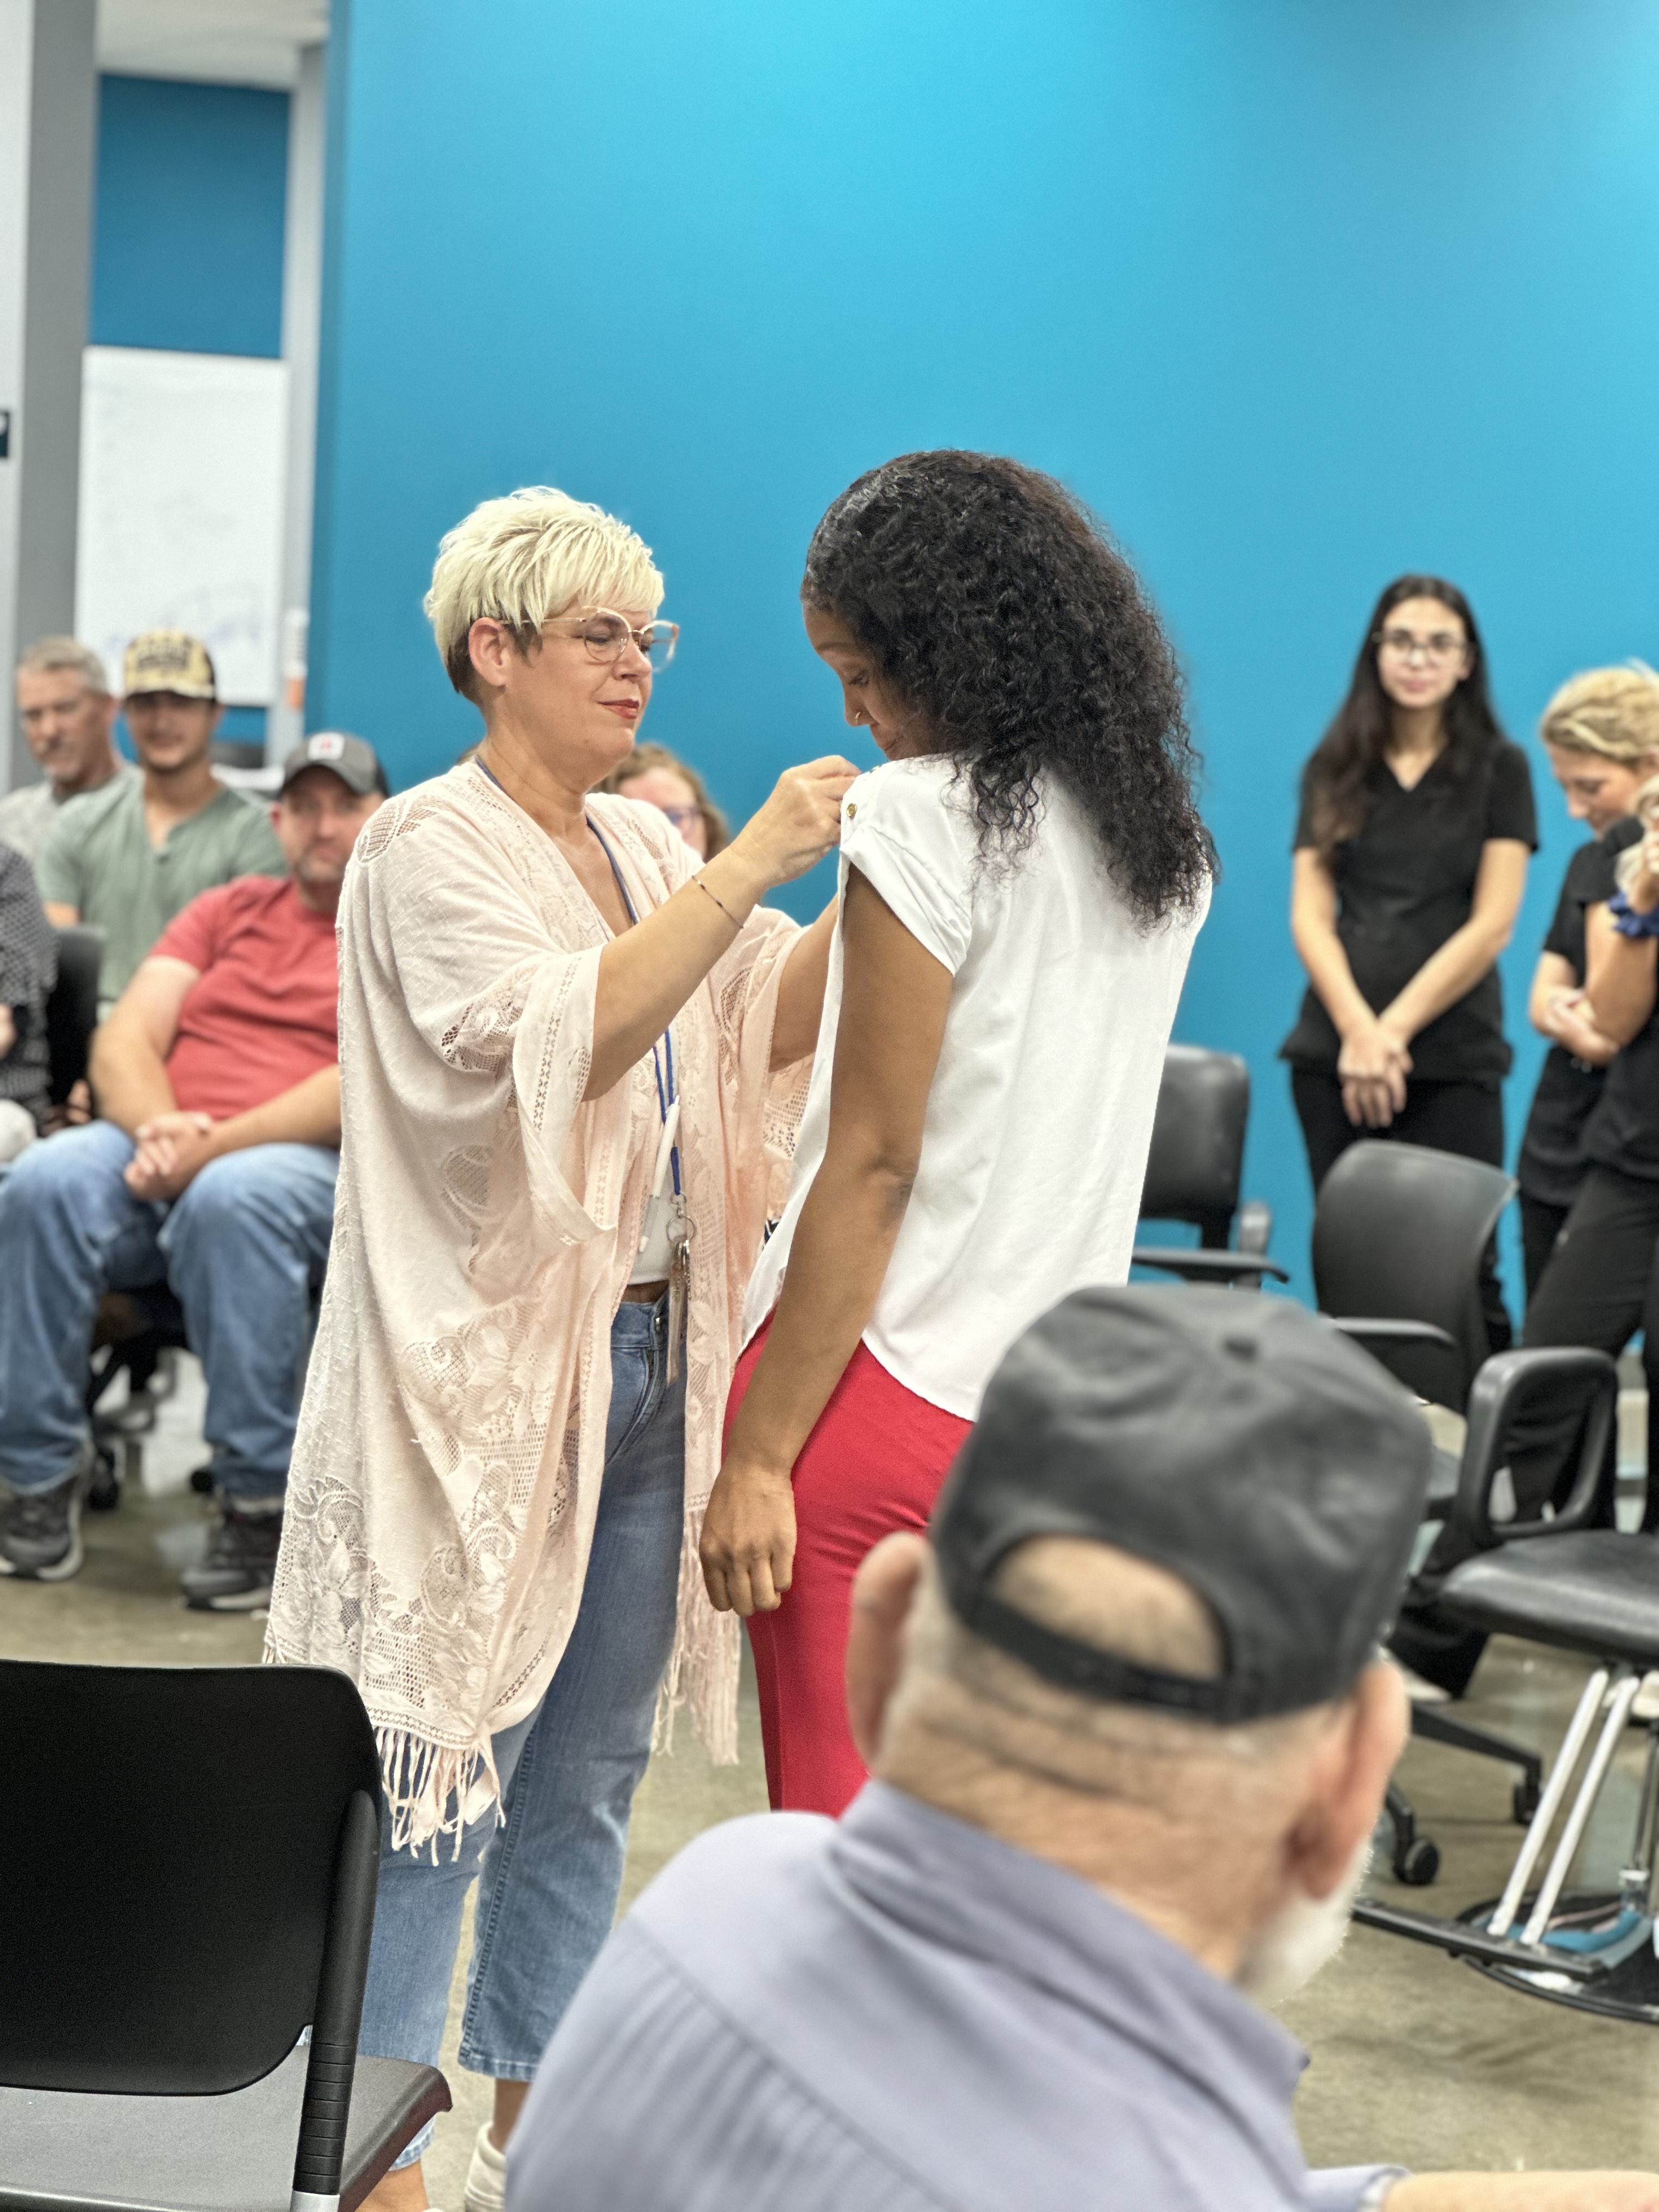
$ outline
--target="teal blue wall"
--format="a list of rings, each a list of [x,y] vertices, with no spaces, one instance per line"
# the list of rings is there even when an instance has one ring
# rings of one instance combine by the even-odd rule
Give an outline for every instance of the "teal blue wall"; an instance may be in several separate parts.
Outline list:
[[[289,100],[286,92],[104,75],[100,81],[98,158],[89,333],[93,343],[275,357],[280,355]]]
[[[1592,660],[1659,651],[1654,586],[1659,566],[1659,15],[1643,0],[865,0],[617,1],[603,22],[566,0],[477,0],[462,37],[440,0],[335,0],[329,259],[313,658],[315,714],[371,734],[402,782],[441,769],[474,733],[472,714],[447,691],[418,610],[437,536],[481,496],[546,479],[624,514],[657,549],[684,644],[653,707],[648,732],[690,754],[740,815],[787,760],[842,744],[833,687],[801,640],[794,597],[805,539],[825,503],[856,471],[903,448],[945,443],[1000,448],[1061,475],[1096,506],[1145,570],[1186,660],[1225,876],[1182,1006],[1181,1034],[1246,1053],[1258,1079],[1249,1180],[1279,1210],[1279,1246],[1300,1261],[1309,1212],[1304,1161],[1275,1054],[1301,988],[1284,921],[1297,769],[1339,696],[1375,590],[1406,566],[1443,570],[1466,586],[1486,630],[1500,708],[1522,738],[1559,678]],[[1538,1057],[1519,1026],[1525,980],[1573,834],[1540,783],[1546,843],[1506,974],[1518,1055],[1512,1128]]]

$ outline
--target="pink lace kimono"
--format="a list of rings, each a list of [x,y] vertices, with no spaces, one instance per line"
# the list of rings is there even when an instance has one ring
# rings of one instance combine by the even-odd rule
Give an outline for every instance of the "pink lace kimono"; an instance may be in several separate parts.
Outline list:
[[[473,763],[390,801],[363,831],[340,905],[342,1162],[329,1273],[295,1449],[265,1651],[269,1660],[338,1667],[357,1682],[377,1732],[397,1842],[418,1845],[485,1812],[498,1796],[489,1737],[530,1714],[542,1698],[575,1623],[597,1507],[610,1392],[609,1332],[640,1236],[661,1125],[649,1056],[601,1099],[583,1103],[605,923],[549,838]],[[696,1555],[702,1517],[714,1475],[744,1285],[783,1182],[810,1063],[769,1073],[777,987],[797,926],[759,908],[674,1023],[682,1158],[692,1243],[687,1321],[686,1487],[678,1632],[659,1727],[684,1703],[715,1759],[734,1759],[737,1621],[708,1606]],[[696,864],[665,818],[642,804],[595,794],[589,802],[642,914],[664,902]]]

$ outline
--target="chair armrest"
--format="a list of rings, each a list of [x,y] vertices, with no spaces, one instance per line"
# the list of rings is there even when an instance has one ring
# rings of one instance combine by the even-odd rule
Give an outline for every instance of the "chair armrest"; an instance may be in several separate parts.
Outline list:
[[[1486,1551],[1513,1540],[1565,1534],[1596,1520],[1603,1505],[1608,1446],[1617,1417],[1618,1377],[1615,1364],[1606,1353],[1586,1347],[1560,1346],[1511,1350],[1490,1357],[1479,1370],[1469,1394],[1466,1436],[1457,1492],[1449,1522],[1473,1547]],[[1518,1411],[1548,1393],[1561,1397],[1583,1413],[1577,1467],[1570,1498],[1552,1519],[1493,1523],[1491,1513],[1492,1493],[1498,1474],[1508,1462],[1510,1435]]]
[[[1136,1247],[1131,1254],[1132,1263],[1170,1273],[1189,1281],[1223,1283],[1252,1282],[1258,1286],[1264,1274],[1281,1282],[1289,1279],[1287,1271],[1267,1257],[1228,1250],[1206,1250],[1202,1249]]]
[[[1456,1340],[1439,1326],[1407,1319],[1331,1316],[1333,1326],[1361,1345],[1407,1346],[1414,1344],[1447,1348],[1455,1352],[1459,1349]]]
[[[1270,1240],[1273,1223],[1272,1209],[1264,1200],[1250,1200],[1241,1204],[1237,1215],[1237,1249],[1242,1253],[1266,1255]]]

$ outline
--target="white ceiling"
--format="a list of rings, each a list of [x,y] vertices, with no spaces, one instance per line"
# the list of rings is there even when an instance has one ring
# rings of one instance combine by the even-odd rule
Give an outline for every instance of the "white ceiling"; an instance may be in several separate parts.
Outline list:
[[[295,82],[300,47],[326,39],[329,0],[98,0],[97,55],[100,70],[112,73],[286,88]]]

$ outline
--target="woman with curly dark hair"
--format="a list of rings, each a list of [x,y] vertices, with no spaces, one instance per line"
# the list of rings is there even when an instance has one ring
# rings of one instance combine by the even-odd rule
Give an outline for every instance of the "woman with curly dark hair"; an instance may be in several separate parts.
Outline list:
[[[1482,641],[1465,595],[1442,578],[1407,574],[1385,588],[1369,623],[1346,698],[1304,769],[1294,857],[1291,933],[1310,981],[1297,1023],[1284,1046],[1316,1191],[1340,1154],[1357,1139],[1386,1137],[1502,1164],[1504,1148],[1501,1083],[1510,1064],[1496,960],[1510,938],[1538,833],[1526,755],[1506,738],[1489,701]],[[1490,1256],[1482,1289],[1492,1348],[1505,1347],[1512,1334]]]
[[[865,1553],[891,1529],[922,1527],[995,1363],[1020,1330],[1073,1287],[1126,1279],[1166,1042],[1214,865],[1191,788],[1195,768],[1173,654],[1132,570],[1068,492],[1010,459],[943,451],[905,456],[859,479],[828,510],[810,547],[801,597],[811,643],[842,682],[847,721],[867,726],[887,762],[854,784],[842,804],[839,924],[789,1202],[750,1286],[721,1472],[708,1504],[700,1553],[712,1602],[750,1618],[772,1803],[836,1813],[864,1779],[844,1719],[842,1665],[852,1576]]]

